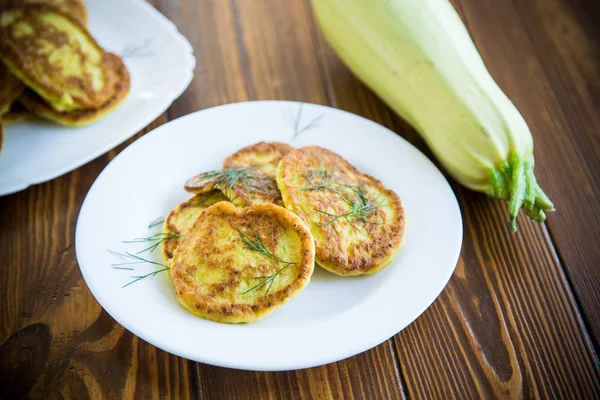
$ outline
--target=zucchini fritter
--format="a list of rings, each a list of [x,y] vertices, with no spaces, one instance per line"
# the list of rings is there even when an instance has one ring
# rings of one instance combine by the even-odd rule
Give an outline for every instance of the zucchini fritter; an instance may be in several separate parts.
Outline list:
[[[214,191],[195,196],[181,203],[171,211],[165,220],[164,225],[164,233],[170,237],[162,242],[163,257],[167,260],[171,259],[175,250],[184,234],[192,227],[197,218],[205,209],[214,204],[221,201],[227,200],[220,191],[214,190]]]
[[[12,73],[43,98],[57,111],[99,108],[115,95],[118,74],[115,59],[103,50],[82,25],[69,16],[50,6],[37,4],[29,4],[16,8],[6,9],[0,13],[0,58]]]
[[[276,170],[280,160],[284,155],[293,150],[294,148],[284,143],[274,142],[258,142],[260,143],[245,147],[224,159],[223,170],[238,169],[246,169],[250,177],[250,184],[246,185],[240,184],[232,186],[230,192],[225,194],[236,203],[249,204],[266,203],[283,204],[276,182]]]
[[[43,99],[35,93],[31,91],[27,91],[19,98],[19,102],[33,114],[37,116],[65,126],[77,127],[89,124],[105,116],[119,106],[129,93],[130,85],[130,77],[127,69],[123,63],[120,57],[111,53],[107,53],[117,67],[118,80],[115,85],[116,89],[115,93],[107,102],[97,109],[91,109],[68,111],[57,111]]]
[[[272,142],[261,142],[244,148],[225,158],[222,170],[203,173],[190,178],[184,185],[185,190],[197,194],[206,192],[218,188],[235,204],[239,206],[261,203],[271,203],[283,205],[279,191],[277,187],[275,176],[277,166],[281,158],[294,148],[284,143]]]
[[[317,263],[329,271],[339,275],[362,275],[376,272],[388,264],[401,247],[405,229],[404,213],[399,197],[373,177],[361,173],[353,166],[338,155],[316,145],[295,150],[282,158],[277,171],[277,182],[286,208],[296,214],[307,224],[315,239]]]
[[[235,323],[253,322],[265,316],[295,296],[309,283],[314,267],[314,241],[309,231],[299,218],[282,207],[271,204],[257,204],[244,208],[239,208],[228,202],[219,202],[202,212],[175,251],[170,263],[170,276],[179,302],[191,312],[201,317],[218,322]]]

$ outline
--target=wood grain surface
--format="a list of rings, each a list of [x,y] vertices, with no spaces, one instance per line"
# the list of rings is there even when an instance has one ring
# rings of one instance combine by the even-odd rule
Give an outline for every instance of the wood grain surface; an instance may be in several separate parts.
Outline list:
[[[238,101],[276,99],[296,100],[329,105],[358,114],[392,129],[431,156],[420,137],[348,72],[320,35],[307,0],[155,0],[151,3],[172,20],[193,44],[198,63],[191,86],[164,115],[127,143],[65,176],[0,199],[0,391],[0,399],[37,398],[148,398],[265,399],[515,398],[600,399],[600,369],[596,352],[600,343],[600,212],[600,11],[594,0],[453,0],[493,76],[520,109],[531,128],[535,139],[536,175],[558,208],[541,226],[520,218],[518,234],[508,232],[506,205],[452,184],[463,212],[465,234],[461,256],[455,274],[442,294],[420,318],[393,338],[363,354],[326,366],[298,371],[271,373],[233,370],[191,362],[169,354],[146,343],[125,330],[101,309],[89,292],[77,266],[73,244],[76,219],[86,192],[105,165],[122,149],[149,130],[172,119],[208,107]]]

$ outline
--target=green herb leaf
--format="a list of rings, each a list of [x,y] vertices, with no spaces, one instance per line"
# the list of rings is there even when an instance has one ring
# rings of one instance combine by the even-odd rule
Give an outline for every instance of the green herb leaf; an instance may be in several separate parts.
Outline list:
[[[251,278],[259,280],[261,282],[242,293],[245,294],[255,290],[259,290],[265,287],[267,288],[265,295],[268,294],[275,280],[279,275],[283,271],[291,265],[298,264],[300,263],[296,262],[285,261],[275,256],[271,251],[267,249],[262,240],[254,228],[249,227],[253,234],[252,236],[245,233],[240,230],[233,228],[239,233],[242,240],[246,245],[245,248],[258,252],[275,261],[286,265],[284,267],[272,274],[267,276],[262,276]]]

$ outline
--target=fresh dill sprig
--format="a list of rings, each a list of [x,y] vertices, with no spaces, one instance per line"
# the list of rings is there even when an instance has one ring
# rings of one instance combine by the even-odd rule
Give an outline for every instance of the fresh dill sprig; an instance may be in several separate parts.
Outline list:
[[[240,230],[234,228],[240,235],[242,241],[246,244],[245,248],[256,251],[277,262],[285,264],[298,264],[298,262],[291,262],[282,260],[276,257],[271,251],[267,249],[262,240],[254,228],[250,227],[255,237],[253,238]]]
[[[290,109],[290,113],[292,117],[293,123],[294,134],[293,135],[293,139],[295,139],[304,132],[317,127],[321,119],[323,118],[324,114],[320,114],[311,120],[305,125],[301,126],[302,117],[302,113],[304,105],[304,103],[300,103],[298,110],[296,114]]]
[[[153,243],[148,247],[144,249],[137,252],[136,254],[140,254],[148,251],[153,252],[160,244],[169,239],[176,239],[182,237],[182,235],[173,234],[165,232],[160,232],[162,233],[157,233],[151,236],[143,238],[136,238],[132,240],[128,241],[123,241],[123,243]]]
[[[158,273],[166,271],[170,269],[170,268],[165,266],[165,268],[151,272],[151,273],[144,275],[136,276],[132,276],[133,280],[122,286],[122,288],[124,288],[143,279],[157,275]]]
[[[368,198],[363,188],[359,188],[353,191],[356,197],[352,198],[341,192],[336,192],[350,208],[350,211],[340,214],[334,214],[318,209],[314,209],[316,211],[329,216],[333,218],[321,226],[326,226],[332,224],[338,219],[343,218],[354,227],[355,222],[360,222],[378,225],[383,223],[369,221],[369,218],[376,213],[381,204]]]
[[[244,294],[248,293],[254,290],[259,290],[264,287],[268,287],[265,293],[266,296],[268,294],[275,280],[279,275],[283,271],[294,263],[290,263],[274,273],[270,275],[266,276],[262,276],[251,278],[261,280],[259,283],[242,293]]]
[[[305,168],[305,176],[308,184],[309,183],[310,183],[317,177],[321,179],[321,181],[330,181],[332,178],[333,174],[334,173],[323,166],[319,166],[319,168],[313,171],[312,172],[309,168]]]
[[[359,186],[345,184],[337,181],[333,179],[334,173],[333,171],[328,169],[323,166],[319,166],[319,168],[313,171],[308,168],[305,169],[305,177],[309,185],[314,179],[319,181],[315,184],[301,189],[301,191],[314,191],[323,189],[327,189],[338,193],[340,189],[347,188],[352,190],[356,190]]]
[[[146,263],[155,265],[165,267],[165,265],[161,263],[146,259],[137,255],[138,254],[133,254],[129,252],[121,253],[110,250],[108,250],[111,254],[122,257],[128,259],[135,261],[131,261],[122,263],[117,263],[111,264],[112,267],[126,265],[137,264],[141,264]]]
[[[165,220],[163,217],[159,217],[149,224],[148,229],[150,229],[161,224],[165,222]]]
[[[161,263],[146,259],[135,254],[129,252],[121,253],[110,250],[108,250],[111,254],[128,259],[133,260],[128,262],[113,264],[111,264],[112,268],[117,269],[129,270],[133,270],[133,268],[120,267],[123,265],[140,264],[145,263],[155,265],[162,267],[163,268],[144,275],[132,276],[130,277],[134,279],[121,287],[124,288],[130,285],[143,279],[157,275],[158,273],[166,271],[170,269],[169,267]]]
[[[257,188],[253,182],[260,180],[260,175],[252,173],[257,169],[254,167],[248,167],[246,168],[235,168],[211,171],[205,174],[199,181],[200,182],[210,179],[214,181],[222,191],[227,191],[230,193],[237,184],[240,183],[246,187]]]
[[[253,237],[239,230],[234,228],[239,234],[242,240],[246,245],[245,248],[261,253],[270,259],[280,263],[285,264],[285,266],[271,275],[254,277],[251,279],[260,280],[262,281],[257,284],[243,293],[244,294],[248,293],[254,290],[259,290],[267,286],[266,295],[268,294],[274,281],[279,275],[283,271],[291,265],[298,264],[298,262],[291,262],[280,259],[274,255],[274,253],[267,249],[264,243],[254,228],[250,227],[253,233]]]
[[[344,218],[352,227],[356,228],[354,224],[358,222],[373,224],[384,224],[368,220],[371,216],[376,213],[377,209],[381,207],[381,202],[369,198],[364,188],[360,186],[347,184],[339,182],[333,179],[333,172],[321,166],[315,170],[305,169],[305,177],[309,185],[315,178],[319,178],[317,183],[300,190],[305,191],[330,190],[339,196],[350,208],[348,212],[340,214],[335,214],[315,208],[315,211],[331,217],[331,220],[320,226],[326,226],[332,224],[340,218]]]

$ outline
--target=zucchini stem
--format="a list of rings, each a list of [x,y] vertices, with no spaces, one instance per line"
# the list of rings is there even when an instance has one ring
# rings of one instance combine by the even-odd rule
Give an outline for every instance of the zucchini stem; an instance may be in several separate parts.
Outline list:
[[[509,226],[513,232],[517,232],[516,221],[519,211],[524,208],[526,215],[533,220],[537,222],[544,222],[546,218],[545,212],[554,210],[553,204],[538,184],[533,172],[534,166],[534,162],[533,158],[524,161],[518,156],[514,156],[510,161],[504,162],[494,170],[489,171],[490,184],[490,188],[486,193],[491,197],[509,201],[509,216],[510,214]]]

